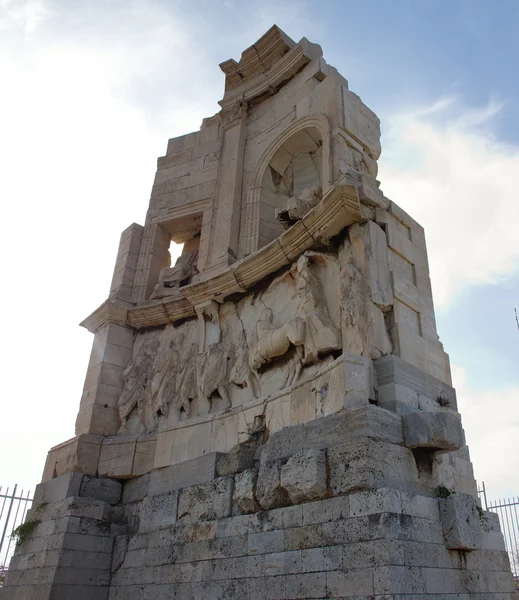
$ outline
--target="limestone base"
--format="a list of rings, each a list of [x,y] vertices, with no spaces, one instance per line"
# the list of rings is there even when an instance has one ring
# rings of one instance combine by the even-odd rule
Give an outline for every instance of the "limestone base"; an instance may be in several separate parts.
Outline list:
[[[482,511],[473,495],[436,485],[445,472],[445,454],[434,452],[427,459],[405,446],[401,416],[371,404],[278,432],[251,454],[250,447],[222,457],[200,457],[207,481],[186,485],[189,473],[200,477],[194,460],[179,476],[183,487],[176,486],[174,473],[164,469],[124,482],[69,473],[40,485],[27,521],[37,522],[30,538],[16,550],[4,588],[0,592],[0,600],[105,600],[200,600],[255,600],[395,597],[405,595],[414,600],[429,598],[434,600],[479,598],[502,600],[515,598],[515,588],[496,514]],[[169,489],[158,485],[161,474]]]

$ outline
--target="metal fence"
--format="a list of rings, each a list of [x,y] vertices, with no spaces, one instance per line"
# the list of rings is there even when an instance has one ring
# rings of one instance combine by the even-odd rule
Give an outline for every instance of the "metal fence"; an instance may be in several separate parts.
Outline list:
[[[509,555],[511,569],[515,579],[519,578],[519,496],[505,499],[488,502],[485,485],[483,481],[482,487],[478,492],[482,503],[485,507],[485,509],[498,514],[502,533],[503,533],[506,549]]]
[[[0,487],[0,586],[2,585],[6,571],[15,548],[15,542],[11,537],[13,530],[24,522],[26,513],[32,502],[31,491],[22,489],[19,493],[17,484],[13,489]]]

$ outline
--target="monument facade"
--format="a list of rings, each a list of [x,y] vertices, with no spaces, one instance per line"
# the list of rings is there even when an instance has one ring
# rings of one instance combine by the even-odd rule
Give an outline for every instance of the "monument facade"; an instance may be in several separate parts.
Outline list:
[[[297,599],[350,598],[513,599],[514,586],[496,515],[481,510],[450,374],[449,360],[437,335],[423,227],[382,193],[376,178],[380,146],[379,120],[323,58],[321,48],[304,38],[297,44],[275,26],[236,60],[221,63],[226,85],[219,114],[204,120],[199,131],[169,140],[166,155],[159,158],[145,225],[133,224],[123,231],[108,299],[81,324],[95,335],[77,420],[75,437],[51,449],[27,522],[28,538],[17,549],[0,599],[133,599]],[[172,266],[169,250],[171,243],[183,244],[182,254]]]

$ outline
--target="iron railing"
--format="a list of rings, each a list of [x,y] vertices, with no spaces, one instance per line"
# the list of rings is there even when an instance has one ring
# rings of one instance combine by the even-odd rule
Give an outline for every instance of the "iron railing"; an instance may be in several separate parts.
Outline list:
[[[492,501],[488,502],[485,485],[483,481],[482,486],[478,491],[481,502],[485,505],[485,509],[498,514],[502,533],[503,535],[506,549],[509,555],[511,569],[516,581],[519,577],[519,496],[506,499]]]
[[[9,486],[5,489],[0,485],[0,587],[2,584],[11,558],[15,548],[15,542],[11,536],[12,532],[20,525],[24,522],[27,511],[32,501],[31,492],[23,489],[19,492],[16,484],[10,492]]]

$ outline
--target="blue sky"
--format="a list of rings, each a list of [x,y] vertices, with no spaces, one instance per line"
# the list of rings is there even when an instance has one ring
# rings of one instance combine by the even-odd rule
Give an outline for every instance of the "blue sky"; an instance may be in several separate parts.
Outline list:
[[[164,155],[168,138],[197,129],[204,117],[217,113],[224,80],[217,63],[238,56],[275,22],[296,41],[304,36],[322,46],[325,58],[349,80],[350,88],[381,117],[383,133],[379,177],[383,191],[425,226],[440,337],[450,355],[460,406],[478,480],[485,480],[490,497],[519,494],[515,461],[519,448],[519,336],[512,309],[519,306],[519,213],[516,175],[519,171],[519,3],[514,0],[365,0],[361,1],[127,0],[0,0],[0,178],[1,216],[5,229],[0,243],[6,292],[1,296],[7,355],[3,361],[4,401],[0,455],[17,457],[0,465],[0,484],[22,483],[33,488],[40,476],[47,449],[71,437],[92,341],[91,335],[76,325],[107,297],[120,232],[134,221],[143,222],[158,156]]]

